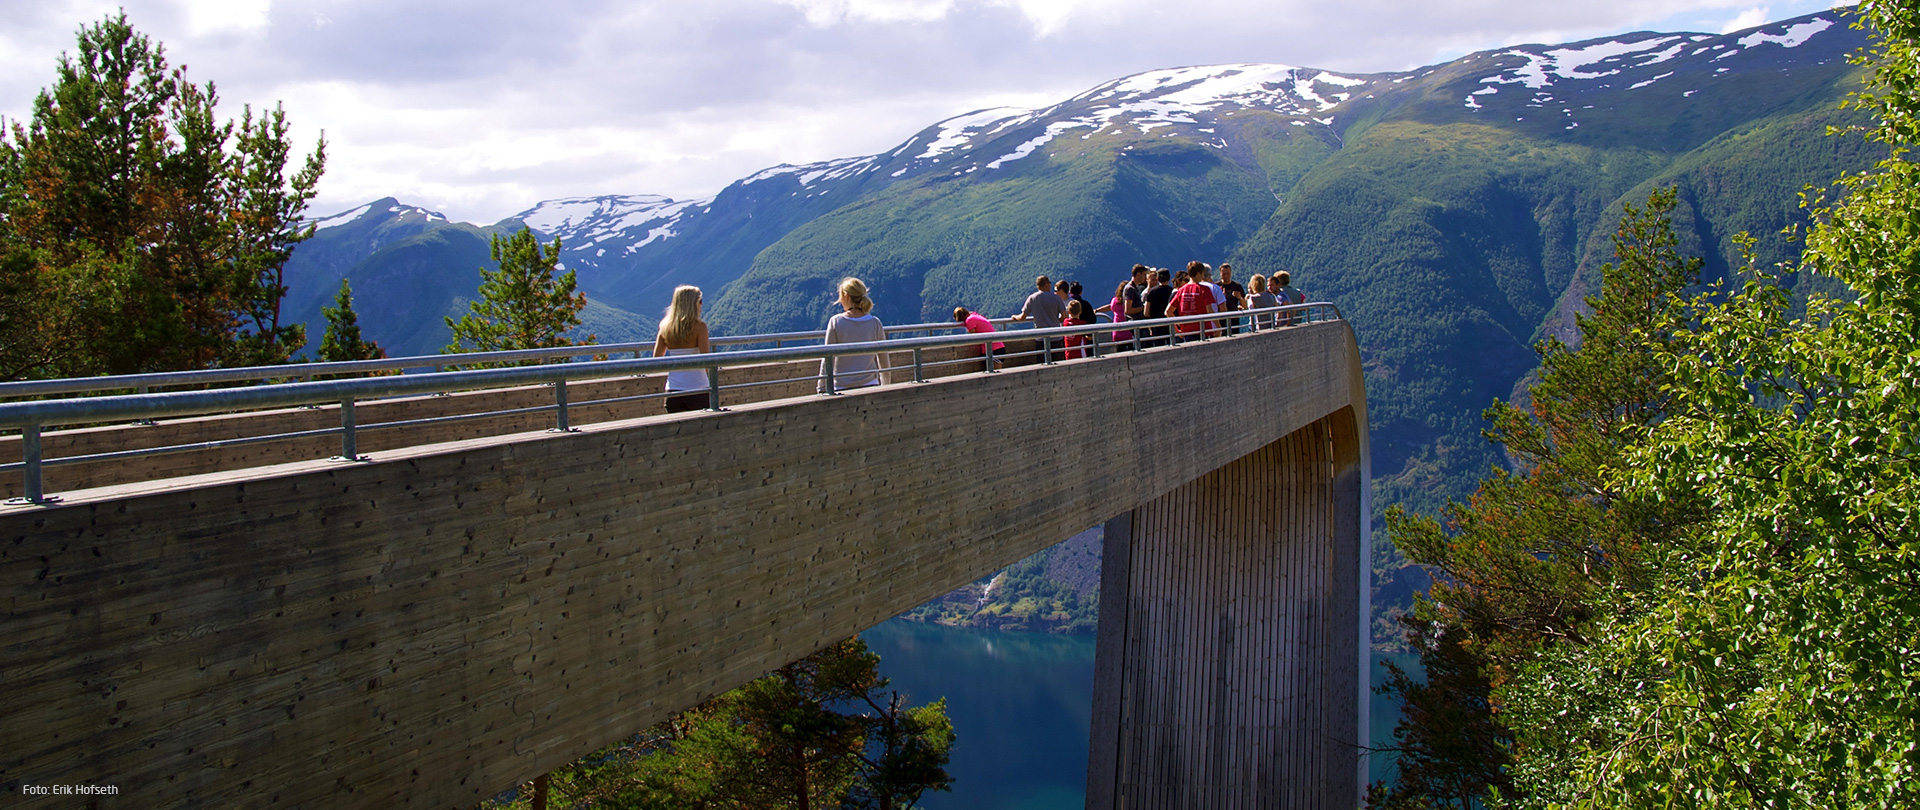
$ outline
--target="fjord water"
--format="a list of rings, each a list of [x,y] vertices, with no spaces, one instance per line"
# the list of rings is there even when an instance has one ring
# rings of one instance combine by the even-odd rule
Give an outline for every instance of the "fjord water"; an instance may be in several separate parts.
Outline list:
[[[1051,810],[1083,807],[1095,648],[1093,636],[1068,636],[942,626],[893,620],[862,633],[862,638],[881,659],[881,672],[915,704],[946,697],[957,738],[948,769],[954,779],[953,792],[928,794],[921,805],[928,808],[977,808],[981,810]],[[1390,739],[1398,711],[1389,700],[1375,695],[1372,708],[1372,735],[1376,745]],[[1385,778],[1385,762],[1373,762],[1372,779]],[[1413,656],[1396,656],[1401,666],[1418,666]],[[1381,661],[1375,656],[1374,683],[1381,682]]]
[[[881,671],[897,689],[917,704],[945,696],[957,738],[948,768],[954,779],[953,792],[929,794],[921,805],[928,808],[977,808],[981,810],[1048,810],[1083,807],[1095,645],[1092,636],[1069,636],[949,627],[892,620],[862,634],[863,639],[881,658]]]

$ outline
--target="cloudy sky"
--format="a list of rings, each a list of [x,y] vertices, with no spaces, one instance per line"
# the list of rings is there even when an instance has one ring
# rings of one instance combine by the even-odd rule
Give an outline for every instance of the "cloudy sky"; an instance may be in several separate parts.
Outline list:
[[[330,213],[388,194],[469,221],[490,222],[555,196],[654,192],[678,198],[709,196],[732,180],[768,166],[885,151],[938,119],[987,106],[1041,107],[1118,76],[1157,68],[1229,62],[1275,62],[1357,72],[1402,70],[1508,44],[1564,41],[1636,30],[1731,31],[1828,7],[1830,0],[1554,0],[727,0],[18,0],[0,0],[0,117],[21,118],[81,25],[123,6],[136,27],[164,43],[174,64],[186,64],[190,79],[218,82],[225,105],[284,103],[305,145],[325,130],[330,162],[313,212]]]

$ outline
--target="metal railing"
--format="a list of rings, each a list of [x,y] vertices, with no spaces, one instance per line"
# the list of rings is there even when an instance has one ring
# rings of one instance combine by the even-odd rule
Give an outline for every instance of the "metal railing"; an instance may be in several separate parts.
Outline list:
[[[0,472],[22,471],[24,497],[10,500],[44,504],[55,501],[43,492],[44,466],[110,460],[332,434],[340,435],[339,461],[361,461],[356,436],[364,431],[513,414],[552,411],[555,432],[573,432],[569,409],[700,392],[668,391],[569,403],[568,383],[683,370],[705,370],[708,410],[720,411],[722,390],[816,380],[821,395],[837,395],[840,379],[850,373],[835,369],[836,358],[911,352],[912,382],[925,382],[928,367],[970,362],[993,374],[999,361],[1036,355],[1044,365],[1079,356],[1097,358],[1119,349],[1111,335],[1129,331],[1123,348],[1144,350],[1221,336],[1230,320],[1244,333],[1342,318],[1337,307],[1325,301],[1236,312],[1050,328],[889,339],[865,343],[821,344],[680,355],[266,384],[245,387],[0,402],[0,428],[21,430],[22,461],[0,465]],[[188,416],[337,403],[340,426],[50,459],[42,457],[42,432],[51,427]],[[136,378],[167,378],[147,385],[177,384],[184,376],[203,383],[219,372],[235,372],[224,380],[273,379],[289,370],[311,374],[347,373],[348,368],[390,370],[424,359],[447,365],[450,357],[464,364],[651,350],[649,344],[624,344],[367,361],[92,378],[93,390],[128,390]],[[428,395],[532,385],[552,385],[553,404],[410,419],[366,425],[357,424],[354,404],[387,397]],[[718,372],[724,367],[820,360],[821,372],[811,375],[721,386]],[[734,343],[774,342],[823,336],[821,331],[716,338]],[[983,355],[928,363],[926,350],[977,346]],[[1036,342],[1037,348],[1024,352],[994,352],[992,344],[1009,340]],[[889,328],[889,332],[928,331],[958,324],[918,324]],[[1177,327],[1195,324],[1202,327],[1184,335]]]
[[[655,342],[650,338],[644,341],[451,354],[423,355],[367,360],[301,363],[120,375],[0,382],[0,401],[49,395],[117,391],[131,391],[142,394],[161,388],[272,380],[309,381],[320,378],[423,370],[441,371],[448,367],[533,361],[573,362],[582,358],[631,354],[638,360],[650,354]],[[822,330],[715,337],[709,342],[718,351],[732,347],[820,340],[826,333]],[[962,324],[948,322],[885,326],[886,335],[958,330]],[[1009,326],[1011,318],[994,319],[996,325]]]

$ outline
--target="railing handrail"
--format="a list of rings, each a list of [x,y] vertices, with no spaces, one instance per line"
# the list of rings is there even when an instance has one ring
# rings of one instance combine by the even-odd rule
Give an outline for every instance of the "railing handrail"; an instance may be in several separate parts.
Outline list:
[[[402,396],[553,383],[694,369],[716,370],[734,366],[981,344],[1003,340],[1013,332],[999,331],[850,343],[818,344],[737,351],[487,369],[476,369],[393,376],[295,382],[238,388],[0,402],[0,429],[160,418]],[[1323,308],[1332,308],[1335,320],[1343,317],[1331,302],[1310,302],[1252,310],[1039,329],[1019,329],[1015,339],[1057,338]],[[495,353],[453,355],[469,363]]]
[[[299,363],[117,375],[0,382],[0,400],[93,391],[134,390],[144,392],[149,388],[203,384],[317,377],[430,368],[437,369],[447,366],[571,358],[651,351],[655,339],[649,338],[644,341],[451,354],[419,355],[368,360]],[[825,330],[802,331],[715,337],[709,342],[714,346],[743,345],[821,339]],[[887,334],[962,328],[960,323],[947,322],[885,326]],[[995,324],[1008,325],[1012,318],[993,319]]]

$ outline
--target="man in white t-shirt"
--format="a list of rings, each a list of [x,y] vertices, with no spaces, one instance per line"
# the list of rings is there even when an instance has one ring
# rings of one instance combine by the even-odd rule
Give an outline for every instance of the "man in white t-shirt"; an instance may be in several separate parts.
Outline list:
[[[1215,299],[1215,312],[1228,312],[1228,296],[1224,288],[1212,280],[1212,267],[1200,262],[1200,276],[1198,280],[1208,289]],[[1225,322],[1209,322],[1208,335],[1215,335],[1220,334],[1219,326]]]

